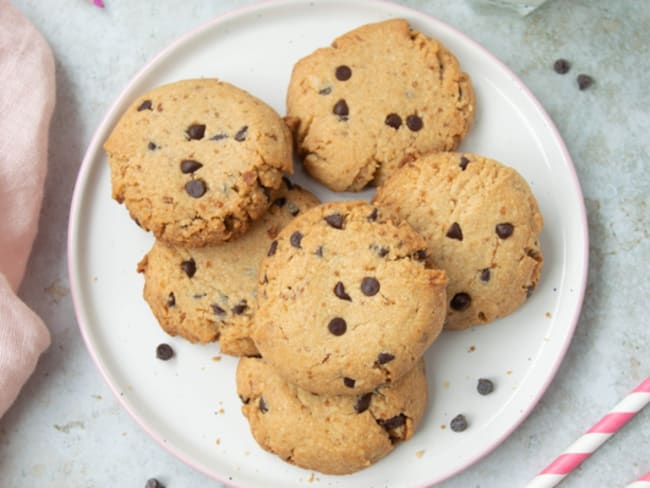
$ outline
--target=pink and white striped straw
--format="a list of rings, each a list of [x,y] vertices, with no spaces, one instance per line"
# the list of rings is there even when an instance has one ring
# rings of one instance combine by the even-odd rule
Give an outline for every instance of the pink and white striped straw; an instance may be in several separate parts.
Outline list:
[[[650,488],[650,472],[648,472],[648,473],[638,479],[625,487],[626,488]]]
[[[601,419],[526,485],[526,488],[551,488],[558,484],[615,433],[650,402],[650,375]],[[645,477],[640,480],[645,481]],[[646,488],[645,483],[642,487]]]

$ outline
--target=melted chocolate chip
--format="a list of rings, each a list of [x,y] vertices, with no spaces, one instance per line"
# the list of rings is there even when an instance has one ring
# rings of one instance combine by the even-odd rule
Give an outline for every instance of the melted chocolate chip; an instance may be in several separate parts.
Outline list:
[[[290,239],[290,243],[293,247],[297,248],[301,248],[301,241],[303,237],[302,233],[300,231],[296,231],[291,234]]]
[[[594,82],[594,80],[591,76],[584,74],[579,74],[577,78],[577,80],[578,86],[580,91],[583,91],[591,87]]]
[[[334,105],[333,109],[333,113],[344,119],[349,115],[349,109],[347,104],[345,100],[341,99]]]
[[[271,244],[268,251],[267,256],[272,256],[276,253],[278,245],[278,241],[274,240]]]
[[[340,213],[336,213],[324,217],[324,219],[330,226],[335,228],[338,229],[342,229],[343,227],[343,217]]]
[[[478,381],[477,386],[477,390],[479,394],[483,395],[487,395],[493,392],[494,388],[494,385],[492,381],[488,379],[482,378],[481,377]]]
[[[387,363],[393,360],[396,357],[392,354],[384,352],[378,354],[377,359],[377,364],[382,365]]]
[[[373,277],[364,277],[361,283],[361,291],[367,296],[373,296],[377,294],[380,288],[379,281]]]
[[[153,109],[152,101],[150,100],[145,100],[138,106],[137,111],[149,110],[152,111]]]
[[[461,241],[463,240],[463,236],[461,228],[459,224],[455,222],[449,227],[449,228],[446,234],[446,237],[453,239],[455,239]]]
[[[378,419],[377,422],[386,430],[392,430],[402,426],[406,424],[406,417],[403,413],[388,419]]]
[[[234,139],[239,142],[243,142],[246,138],[247,136],[248,126],[244,126],[239,129],[237,133],[235,134]]]
[[[345,320],[339,317],[335,317],[329,322],[328,327],[329,331],[334,335],[339,336],[343,335],[346,331],[347,327]]]
[[[189,139],[199,140],[203,138],[205,133],[206,126],[202,124],[192,124],[187,128],[186,133]]]
[[[346,81],[351,78],[352,73],[351,69],[347,66],[345,65],[341,65],[336,68],[335,73],[336,78],[340,81]]]
[[[495,230],[499,238],[504,239],[505,239],[511,236],[514,230],[514,226],[512,224],[508,223],[500,223],[496,225]]]
[[[278,197],[272,204],[278,207],[282,207],[286,204],[286,200],[287,201],[285,197]]]
[[[417,261],[425,261],[427,257],[427,253],[426,249],[419,249],[421,250],[417,250],[413,255],[413,258]]]
[[[451,420],[450,425],[451,429],[455,432],[461,432],[465,430],[468,426],[467,420],[466,419],[464,415],[460,414],[459,414]]]
[[[216,304],[212,304],[211,307],[213,311],[216,315],[225,315],[226,313],[226,312],[223,308]]]
[[[422,129],[423,125],[423,122],[421,118],[417,115],[414,114],[412,115],[407,116],[406,120],[406,124],[408,128],[412,131],[416,132]]]
[[[162,343],[157,346],[156,351],[156,357],[161,360],[165,361],[170,359],[174,356],[174,352],[171,346],[165,343]]]
[[[322,89],[317,92],[321,95],[329,95],[331,92],[332,91],[331,87],[326,87]]]
[[[458,311],[462,311],[467,309],[471,303],[471,299],[470,295],[464,292],[459,293],[455,294],[450,303],[451,308]]]
[[[204,181],[200,179],[192,179],[186,183],[185,188],[187,194],[194,198],[199,198],[203,196],[207,190],[206,186]]]
[[[147,148],[151,151],[153,151],[157,149],[157,147],[155,143],[150,141],[147,146]]]
[[[167,307],[173,307],[176,305],[176,301],[175,296],[173,292],[170,292],[168,296],[167,305]]]
[[[355,411],[359,414],[365,411],[369,408],[372,398],[372,392],[359,396],[354,406]]]
[[[491,270],[488,268],[486,268],[482,270],[480,274],[480,280],[483,282],[489,282],[491,277]]]
[[[189,278],[192,278],[196,272],[196,264],[193,258],[188,259],[190,260],[182,261],[181,263],[181,267],[186,274]]]
[[[378,208],[375,207],[369,215],[368,214],[367,220],[372,222],[377,220],[378,216]]]
[[[338,281],[340,282],[337,282],[334,288],[334,294],[339,298],[343,300],[351,301],[351,297],[346,293],[345,288],[342,282]]]
[[[395,129],[397,129],[401,126],[402,122],[401,118],[398,114],[394,113],[389,113],[391,114],[388,114],[385,120],[385,125],[387,125]]]
[[[231,312],[236,315],[240,315],[243,314],[246,309],[248,309],[248,305],[246,300],[241,300],[240,302],[231,309]]]
[[[470,162],[470,160],[464,156],[461,156],[459,165],[462,171],[465,171],[467,167],[467,166]]]
[[[194,172],[203,167],[203,164],[197,161],[187,159],[189,160],[182,160],[180,166],[181,172],[185,174],[189,174]]]
[[[349,388],[354,388],[356,381],[353,379],[348,377],[344,377],[343,380],[344,385]]]
[[[570,69],[570,62],[565,59],[558,59],[554,62],[553,67],[554,71],[559,74],[566,74]]]
[[[259,410],[263,413],[264,413],[268,412],[268,408],[263,397],[260,397],[258,405]]]

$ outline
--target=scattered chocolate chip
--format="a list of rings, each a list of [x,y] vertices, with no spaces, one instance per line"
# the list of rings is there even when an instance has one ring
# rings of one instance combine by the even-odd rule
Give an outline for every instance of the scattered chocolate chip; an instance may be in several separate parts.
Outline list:
[[[156,351],[156,357],[161,360],[165,361],[170,359],[174,356],[174,352],[170,345],[165,343],[162,343],[157,346]]]
[[[455,239],[461,241],[463,240],[463,236],[461,228],[459,224],[455,222],[449,227],[449,228],[446,234],[446,237],[453,239]]]
[[[189,139],[192,140],[192,139],[199,140],[203,138],[205,133],[206,126],[202,124],[192,124],[187,128],[186,133]]]
[[[150,100],[145,100],[138,106],[137,111],[150,110],[152,111],[153,109],[152,101]]]
[[[488,379],[482,378],[481,377],[478,381],[477,386],[477,390],[479,394],[483,395],[487,395],[493,392],[494,388],[494,385],[492,381]]]
[[[212,304],[211,307],[213,311],[216,315],[225,315],[226,313],[226,311],[221,307],[217,304]]]
[[[486,282],[490,281],[491,275],[491,270],[488,268],[486,268],[482,270],[480,274],[480,279],[482,282]]]
[[[258,405],[259,410],[263,413],[264,413],[268,412],[268,408],[263,397],[260,397]]]
[[[375,207],[369,215],[368,214],[367,220],[370,221],[376,221],[378,217],[378,208]]]
[[[326,87],[322,89],[317,92],[321,95],[329,95],[331,92],[332,91],[331,87]]]
[[[554,71],[559,74],[566,74],[570,69],[570,62],[565,59],[559,58],[561,59],[558,59],[554,62],[553,67]]]
[[[425,261],[427,257],[427,253],[426,249],[419,249],[421,250],[417,250],[413,255],[413,258],[417,261]]]
[[[285,176],[283,176],[282,179],[287,187],[288,190],[293,190],[296,186],[290,179]]]
[[[450,303],[451,308],[458,311],[462,311],[467,309],[471,303],[471,299],[470,295],[464,292],[459,293],[455,294]]]
[[[204,181],[200,179],[192,179],[186,183],[185,188],[187,194],[194,198],[198,198],[202,197],[205,193],[207,189]]]
[[[237,133],[235,134],[234,139],[239,142],[243,142],[246,138],[247,136],[248,126],[243,126],[243,127],[239,129]]]
[[[408,128],[412,131],[416,132],[422,129],[423,125],[423,122],[421,118],[417,115],[414,114],[412,115],[407,116],[406,120],[406,124]]]
[[[152,479],[148,479],[145,485],[145,488],[165,488],[165,486],[155,478],[150,478]]]
[[[577,76],[577,80],[578,86],[580,91],[583,91],[591,87],[594,82],[594,80],[591,76],[584,74],[580,74]]]
[[[467,420],[466,419],[464,415],[460,414],[459,414],[451,420],[450,425],[451,429],[455,432],[461,432],[465,430],[468,426]]]
[[[285,197],[278,197],[272,204],[278,207],[282,207],[286,204],[286,200],[287,201]]]
[[[340,282],[337,282],[334,288],[334,294],[339,298],[343,300],[351,301],[351,297],[346,293],[345,288],[342,282],[338,281]]]
[[[340,81],[345,81],[351,78],[352,72],[350,68],[345,65],[341,65],[336,68],[335,73],[336,78]]]
[[[387,125],[397,130],[401,125],[402,124],[402,120],[400,116],[395,113],[391,113],[386,117],[385,121],[385,125]]]
[[[296,231],[291,234],[290,239],[290,243],[293,247],[297,248],[301,248],[301,241],[303,237],[303,236],[300,231]]]
[[[175,296],[173,292],[170,292],[168,296],[167,305],[167,307],[174,307],[176,304]]]
[[[496,225],[495,230],[499,238],[504,239],[505,239],[511,236],[514,230],[514,226],[512,224],[508,223],[500,223]]]
[[[231,309],[232,313],[236,315],[240,315],[243,314],[246,309],[248,309],[248,305],[246,300],[242,300],[236,305]]]
[[[344,377],[343,380],[344,385],[349,388],[354,388],[356,381],[353,379],[348,377]]]
[[[383,352],[378,354],[377,358],[377,362],[380,366],[381,365],[385,364],[393,360],[396,357],[392,354],[384,352]]]
[[[323,246],[319,246],[316,250],[314,254],[319,257],[323,257]]]
[[[345,320],[339,317],[335,317],[329,322],[328,327],[329,331],[334,335],[339,336],[343,335],[346,331],[347,327]]]
[[[459,165],[462,171],[465,171],[467,167],[467,166],[470,162],[470,160],[464,156],[461,156]]]
[[[377,294],[380,288],[379,281],[373,277],[364,277],[361,283],[361,289],[365,296],[373,296]]]
[[[340,213],[336,213],[324,217],[324,219],[330,226],[335,228],[338,229],[342,229],[343,227],[343,217]]]
[[[181,263],[181,267],[186,274],[189,278],[192,278],[196,272],[196,264],[193,258],[189,258],[191,259],[183,261]]]
[[[268,251],[267,256],[272,256],[276,253],[278,245],[278,241],[276,240],[274,240],[271,244]]]
[[[403,413],[388,419],[378,419],[377,422],[386,430],[392,430],[402,426],[406,424],[406,417]]]
[[[372,398],[372,392],[361,395],[357,400],[354,407],[355,411],[359,414],[365,411],[369,408]]]
[[[181,172],[184,174],[189,174],[194,172],[201,168],[204,165],[198,161],[186,159],[188,160],[182,160],[180,166]]]
[[[147,148],[151,151],[153,151],[157,149],[157,147],[155,143],[150,141],[147,146]]]
[[[346,118],[349,114],[349,109],[347,104],[345,100],[341,99],[334,105],[333,109],[333,113],[337,115],[341,118]]]
[[[228,137],[229,136],[225,133],[221,132],[222,133],[218,133],[211,137],[210,140],[212,140],[216,141],[224,139]]]

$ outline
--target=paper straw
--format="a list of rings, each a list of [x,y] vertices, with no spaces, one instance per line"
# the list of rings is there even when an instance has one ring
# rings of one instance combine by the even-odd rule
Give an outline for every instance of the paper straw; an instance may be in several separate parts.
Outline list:
[[[650,402],[650,375],[602,418],[526,485],[526,488],[551,488],[558,484],[615,433]],[[644,482],[643,487],[650,488],[650,486],[646,486],[644,476],[640,481]]]
[[[648,472],[648,473],[639,478],[639,479],[628,485],[624,488],[650,488],[650,472]]]

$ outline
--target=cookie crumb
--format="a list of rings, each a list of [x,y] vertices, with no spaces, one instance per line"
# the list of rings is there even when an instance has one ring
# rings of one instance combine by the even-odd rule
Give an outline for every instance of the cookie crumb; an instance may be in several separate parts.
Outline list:
[[[506,372],[507,375],[512,375],[512,370],[509,370],[507,371]]]
[[[419,450],[415,453],[415,454],[417,458],[422,458],[425,452],[425,450],[423,449]]]
[[[216,438],[215,443],[216,445],[220,445],[221,441],[220,438]]]
[[[468,350],[469,353],[474,352],[476,349],[477,348],[473,345],[471,345]]]
[[[551,318],[552,316],[550,312],[546,312],[545,315],[547,318]]]
[[[218,362],[221,361],[222,357],[220,355],[216,355],[216,356],[211,357],[212,361]]]

